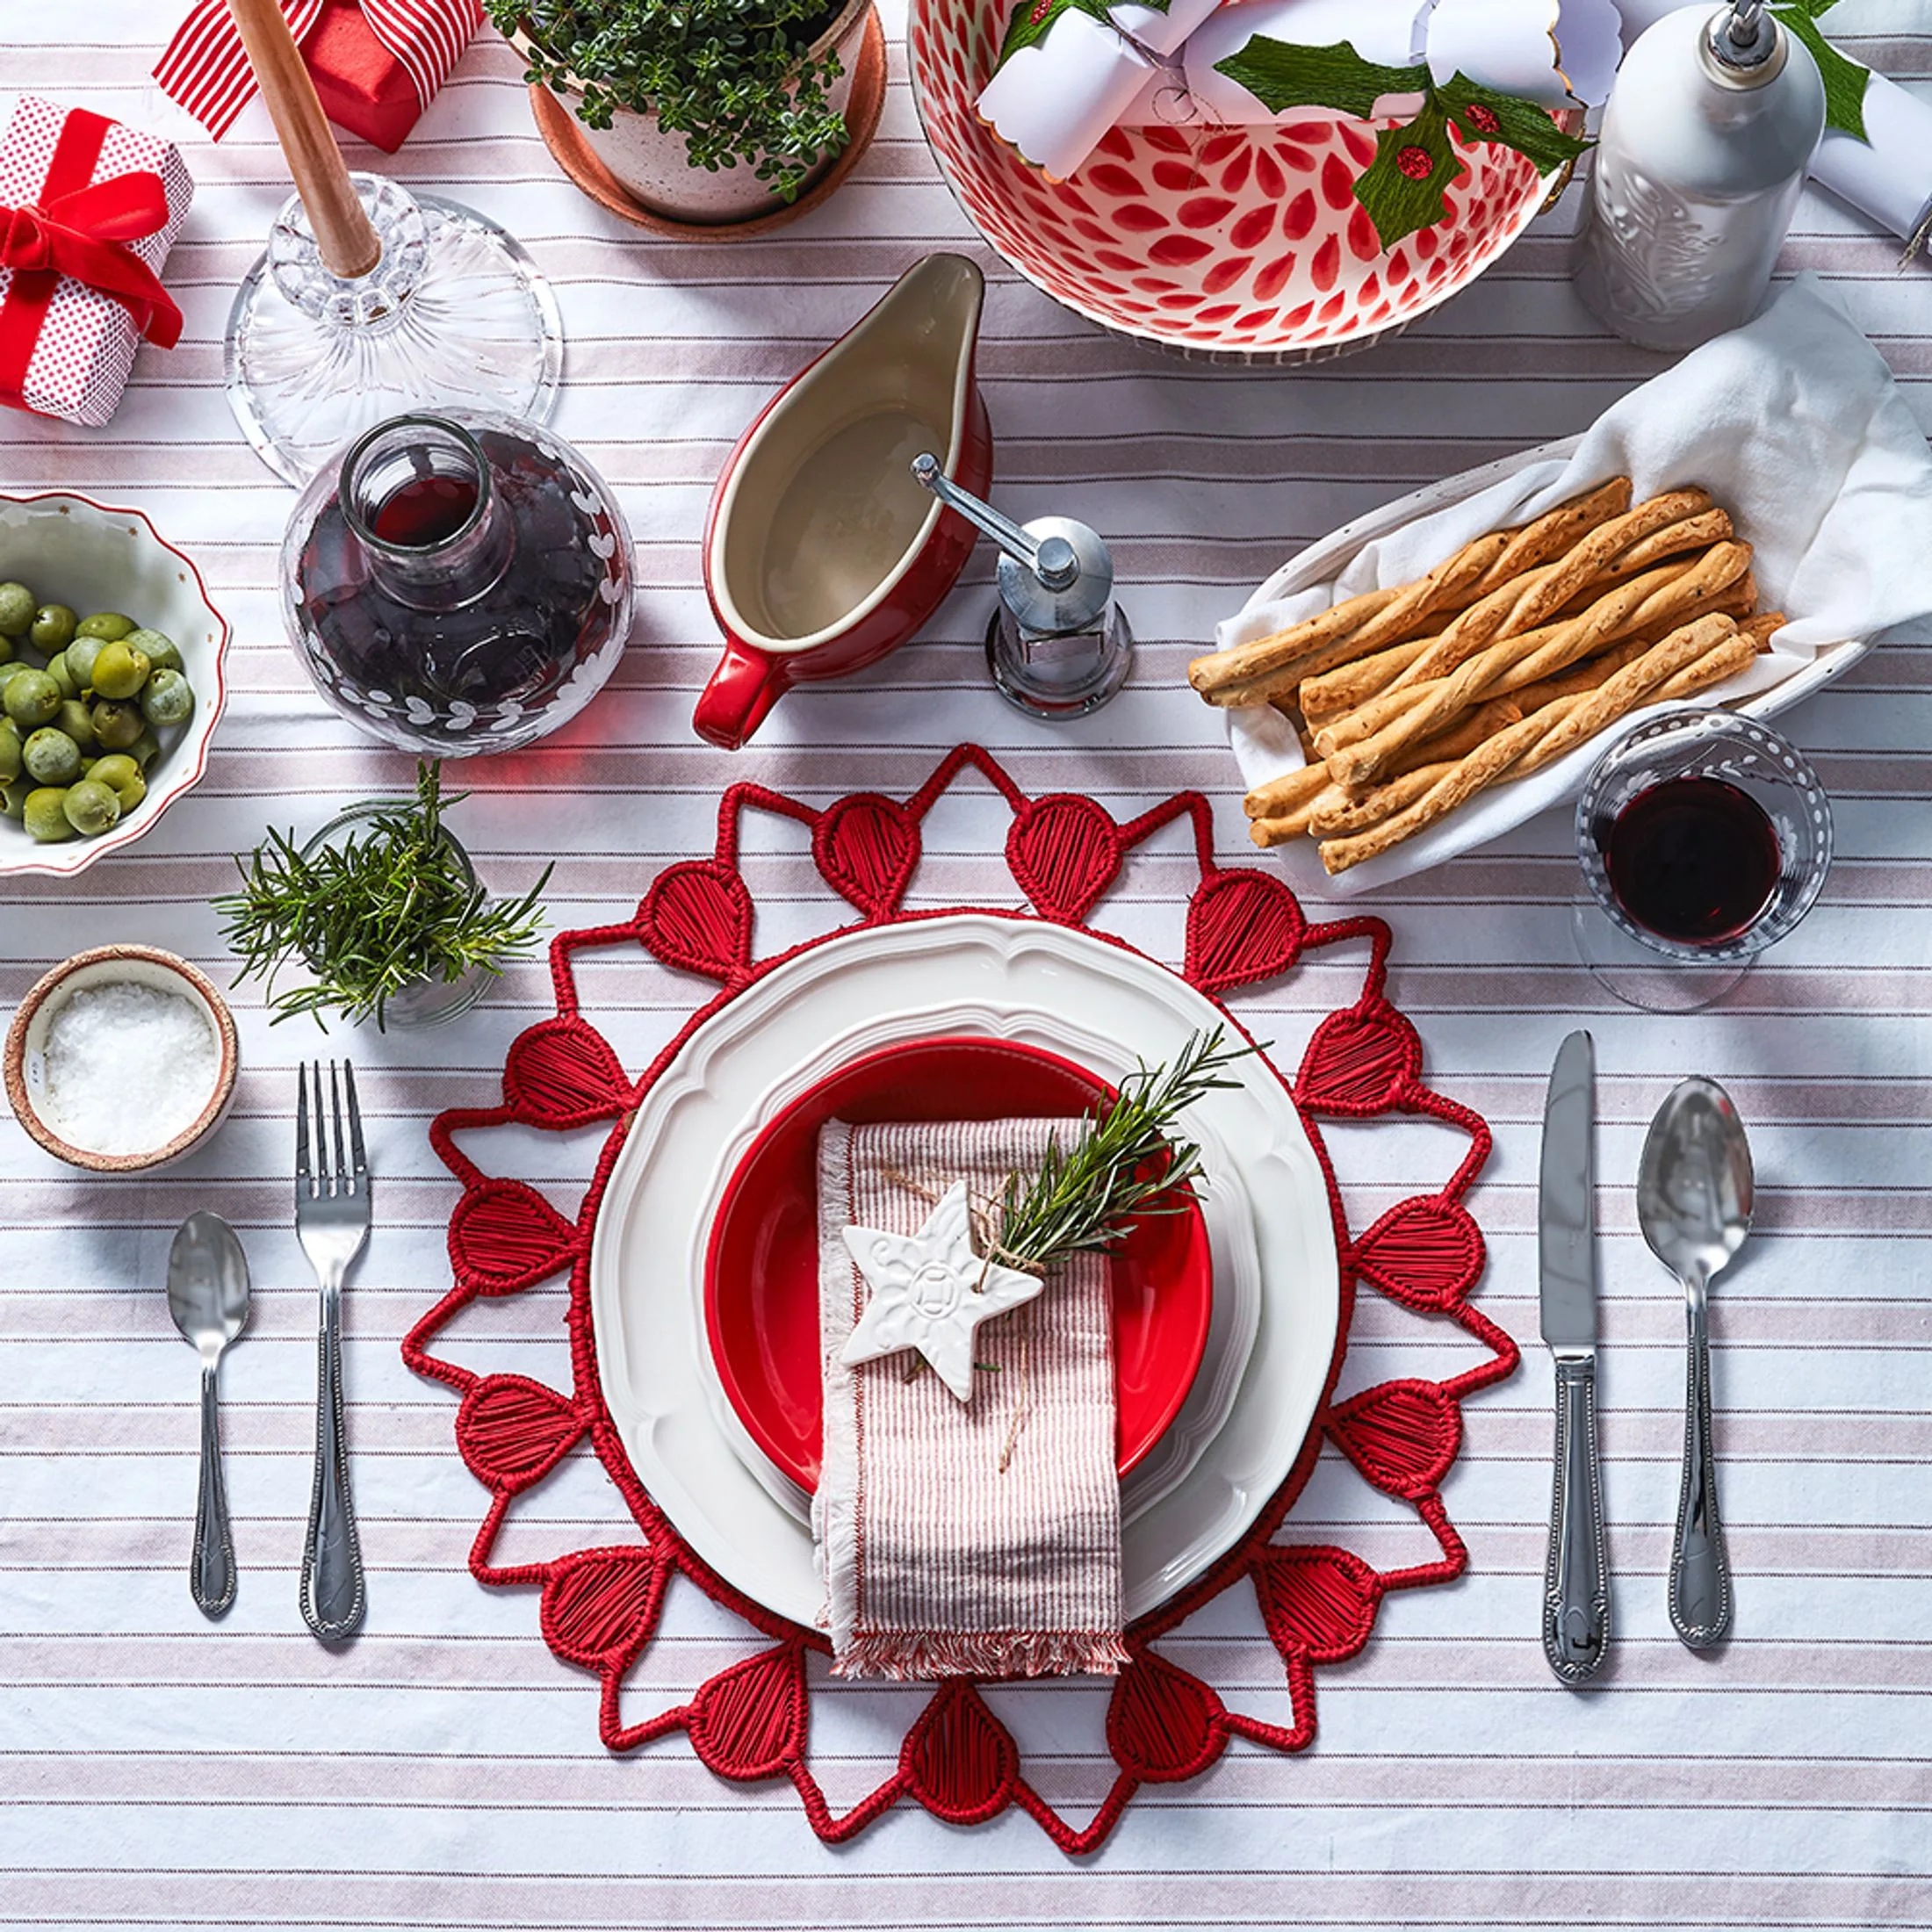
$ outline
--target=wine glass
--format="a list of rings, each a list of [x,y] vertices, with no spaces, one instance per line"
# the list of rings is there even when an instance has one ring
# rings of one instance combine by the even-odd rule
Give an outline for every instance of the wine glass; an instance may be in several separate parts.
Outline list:
[[[289,25],[275,0],[230,0],[230,11],[297,188],[275,220],[267,249],[244,278],[227,319],[224,377],[229,403],[251,447],[284,479],[300,485],[350,438],[392,417],[450,406],[545,422],[555,408],[562,362],[561,321],[549,285],[513,236],[472,210],[435,195],[413,195],[391,179],[346,169]]]
[[[1578,798],[1575,847],[1590,896],[1573,905],[1572,928],[1581,956],[1601,984],[1623,1003],[1654,1012],[1692,1012],[1714,1005],[1734,989],[1757,955],[1791,933],[1818,898],[1829,868],[1834,843],[1829,800],[1807,760],[1777,732],[1734,712],[1716,709],[1673,712],[1624,734],[1599,760]]]

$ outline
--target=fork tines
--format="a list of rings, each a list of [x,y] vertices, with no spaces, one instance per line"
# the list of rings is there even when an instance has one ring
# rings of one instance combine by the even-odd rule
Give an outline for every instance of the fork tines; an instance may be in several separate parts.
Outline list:
[[[367,1172],[364,1143],[352,1063],[329,1062],[326,1110],[321,1062],[314,1062],[314,1166],[311,1162],[311,1087],[309,1063],[303,1063],[299,1069],[299,1099],[296,1130],[296,1175],[299,1193],[305,1190],[311,1198],[358,1193]],[[348,1132],[345,1144],[343,1096],[346,1088]],[[333,1120],[333,1163],[329,1130]]]

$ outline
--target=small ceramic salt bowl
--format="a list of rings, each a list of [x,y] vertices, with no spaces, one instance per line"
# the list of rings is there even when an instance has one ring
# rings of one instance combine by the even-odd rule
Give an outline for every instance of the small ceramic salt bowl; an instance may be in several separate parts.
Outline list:
[[[8,1030],[4,1052],[4,1076],[9,1101],[18,1121],[42,1148],[67,1164],[97,1174],[115,1174],[158,1170],[183,1157],[215,1131],[232,1106],[239,1063],[237,1032],[227,1002],[209,977],[188,962],[161,949],[123,943],[94,948],[72,956],[47,973],[24,998]],[[213,1088],[198,1113],[157,1145],[148,1149],[108,1153],[76,1144],[56,1128],[61,1117],[49,1074],[49,1034],[76,995],[120,984],[182,998],[205,1020],[213,1037]],[[159,1097],[126,1090],[126,1107],[137,1115],[156,1103]]]

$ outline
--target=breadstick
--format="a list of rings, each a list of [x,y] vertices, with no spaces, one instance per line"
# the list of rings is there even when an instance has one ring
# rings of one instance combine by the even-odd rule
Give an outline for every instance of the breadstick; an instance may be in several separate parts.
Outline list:
[[[1337,787],[1316,804],[1308,814],[1308,831],[1319,839],[1364,831],[1420,799],[1454,768],[1458,760],[1450,758],[1425,764],[1390,780],[1360,800],[1352,800]]]
[[[1452,728],[1418,743],[1393,760],[1385,777],[1395,779],[1420,766],[1457,759],[1468,754],[1492,735],[1525,717],[1534,706],[1525,703],[1520,695],[1484,703]]]
[[[1360,833],[1323,843],[1321,853],[1325,869],[1333,876],[1384,852],[1503,778],[1522,775],[1542,767],[1641,703],[1660,688],[1678,681],[1690,667],[1697,666],[1703,681],[1687,683],[1686,688],[1701,688],[1734,669],[1740,633],[1732,619],[1721,614],[1709,614],[1696,619],[1620,669],[1596,691],[1562,696],[1501,732],[1457,764],[1424,795]],[[1746,662],[1755,649],[1745,639],[1742,658]]]
[[[1715,546],[1692,566],[1666,565],[1606,594],[1580,616],[1489,645],[1445,679],[1388,693],[1317,732],[1316,741],[1336,780],[1354,792],[1381,775],[1394,754],[1436,731],[1475,702],[1508,694],[1562,671],[1611,643],[1674,615],[1683,623],[1705,611],[1713,599],[1746,573],[1750,555],[1748,545],[1733,543]]]
[[[1748,662],[1755,654],[1755,644],[1741,636],[1731,618],[1713,613],[1697,619],[1625,668],[1580,703],[1521,759],[1510,776],[1526,775],[1550,764],[1628,712],[1658,699],[1669,684],[1682,677],[1686,691],[1706,687]]]
[[[1324,765],[1318,761],[1257,787],[1245,795],[1244,806],[1250,818],[1260,818],[1280,815],[1306,803],[1330,782]]]
[[[1760,613],[1740,624],[1741,631],[1752,637],[1757,651],[1762,653],[1769,651],[1770,638],[1789,621],[1784,612]]]
[[[1315,804],[1312,801],[1284,814],[1252,819],[1250,824],[1250,837],[1258,847],[1267,848],[1288,842],[1308,833]],[[1344,796],[1332,788],[1318,795],[1321,799],[1340,802]]]
[[[1189,682],[1213,703],[1255,702],[1318,672],[1301,669],[1283,681],[1283,674],[1299,660],[1325,656],[1323,670],[1377,648],[1439,610],[1462,608],[1521,571],[1570,547],[1581,533],[1629,506],[1629,479],[1618,477],[1514,531],[1492,532],[1474,540],[1415,583],[1359,595],[1282,631],[1202,656],[1189,666]],[[1233,686],[1250,687],[1268,680],[1272,688],[1234,699],[1219,695]],[[1346,640],[1354,645],[1344,656],[1332,654]]]
[[[1666,558],[1729,536],[1729,520],[1701,490],[1682,490],[1653,498],[1592,530],[1563,556],[1513,580],[1462,612],[1434,640],[1408,640],[1376,655],[1322,674],[1300,696],[1310,721],[1320,724],[1381,692],[1446,675],[1489,642],[1529,631],[1556,618],[1579,594],[1601,591]]]

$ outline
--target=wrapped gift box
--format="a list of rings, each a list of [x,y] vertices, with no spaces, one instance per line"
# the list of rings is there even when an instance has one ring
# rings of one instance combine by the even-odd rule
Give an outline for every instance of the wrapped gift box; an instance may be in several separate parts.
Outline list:
[[[117,407],[144,334],[169,347],[179,334],[180,315],[158,283],[159,273],[192,202],[193,181],[172,143],[96,114],[23,95],[0,141],[0,259],[14,265],[0,267],[0,401],[91,427],[106,423]]]
[[[482,0],[280,0],[326,114],[335,125],[389,153],[400,146],[482,22]],[[153,71],[160,87],[220,140],[256,90],[225,0],[198,0]]]

